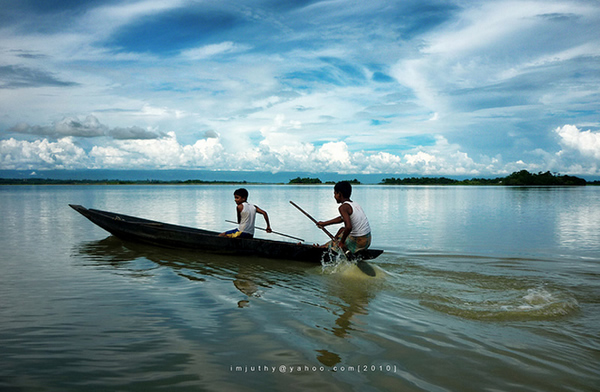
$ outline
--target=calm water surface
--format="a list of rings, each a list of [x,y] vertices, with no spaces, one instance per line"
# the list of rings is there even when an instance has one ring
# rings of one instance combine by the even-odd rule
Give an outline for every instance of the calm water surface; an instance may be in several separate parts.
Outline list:
[[[273,391],[277,390],[386,391],[597,391],[600,378],[600,188],[401,187],[357,186],[353,198],[364,206],[373,227],[373,246],[386,252],[372,263],[378,271],[377,278],[367,277],[350,264],[322,265],[156,248],[119,241],[68,207],[69,203],[167,222],[221,231],[232,228],[225,220],[235,219],[234,186],[1,186],[0,191],[0,391]],[[320,244],[328,238],[287,202],[293,200],[318,219],[334,218],[337,209],[330,186],[249,186],[250,200],[269,212],[273,229]],[[259,232],[260,237],[279,238]]]

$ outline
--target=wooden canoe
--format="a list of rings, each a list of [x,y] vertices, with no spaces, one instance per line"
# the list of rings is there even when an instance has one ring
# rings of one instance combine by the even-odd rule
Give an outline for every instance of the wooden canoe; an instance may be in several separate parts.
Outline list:
[[[261,239],[251,239],[219,237],[217,232],[165,223],[140,218],[121,214],[93,209],[88,209],[80,205],[68,204],[75,210],[106,231],[119,238],[130,241],[172,248],[196,249],[220,253],[243,255],[254,255],[264,257],[318,263],[329,261],[329,253],[327,249],[317,247],[307,244]],[[361,260],[372,259],[382,254],[383,250],[368,249],[358,256]]]

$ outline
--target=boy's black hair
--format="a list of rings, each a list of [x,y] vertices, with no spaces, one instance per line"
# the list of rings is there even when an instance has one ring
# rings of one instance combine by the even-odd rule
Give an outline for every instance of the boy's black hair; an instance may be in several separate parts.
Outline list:
[[[241,188],[234,191],[234,195],[237,195],[245,199],[249,198],[248,197],[248,192],[245,188]]]
[[[336,183],[334,187],[334,191],[340,193],[343,197],[348,198],[350,198],[352,192],[352,188],[351,184],[347,181],[343,181]]]

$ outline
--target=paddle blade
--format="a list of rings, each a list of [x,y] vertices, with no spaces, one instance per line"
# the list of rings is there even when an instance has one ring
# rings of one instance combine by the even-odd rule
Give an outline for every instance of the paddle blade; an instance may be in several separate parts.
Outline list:
[[[368,263],[367,262],[362,260],[358,260],[356,263],[358,268],[364,273],[369,276],[374,277],[376,276],[376,272],[372,266]]]

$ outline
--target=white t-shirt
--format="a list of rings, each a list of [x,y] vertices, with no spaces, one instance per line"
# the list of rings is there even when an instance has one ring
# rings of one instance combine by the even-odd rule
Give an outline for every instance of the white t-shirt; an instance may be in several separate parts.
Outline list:
[[[243,208],[240,215],[239,231],[253,235],[255,231],[255,227],[256,207],[248,202],[242,203]]]
[[[352,230],[350,235],[354,237],[359,237],[367,235],[371,232],[370,226],[366,215],[361,207],[356,202],[345,201],[344,204],[349,204],[352,208],[352,214],[350,215],[350,219],[352,226]]]

